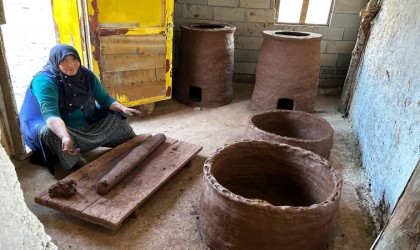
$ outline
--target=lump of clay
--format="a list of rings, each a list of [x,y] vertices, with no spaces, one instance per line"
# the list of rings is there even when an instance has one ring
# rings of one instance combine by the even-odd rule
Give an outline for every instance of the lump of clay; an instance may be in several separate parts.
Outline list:
[[[67,179],[65,180],[61,180],[54,184],[49,188],[49,193],[50,197],[55,197],[60,196],[58,197],[63,197],[67,198],[73,196],[77,192],[76,188],[77,184],[73,179]]]

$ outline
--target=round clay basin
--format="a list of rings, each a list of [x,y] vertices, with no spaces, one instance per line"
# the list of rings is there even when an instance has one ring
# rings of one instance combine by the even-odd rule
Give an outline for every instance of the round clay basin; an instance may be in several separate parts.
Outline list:
[[[266,140],[280,142],[303,148],[318,154],[327,159],[333,145],[333,129],[329,123],[324,119],[303,111],[281,110],[274,110],[257,114],[251,117],[246,130],[246,139],[254,140]]]
[[[213,249],[319,249],[328,235],[335,215],[338,208],[342,184],[342,179],[325,159],[314,153],[300,148],[274,142],[254,140],[237,142],[219,149],[207,159],[204,165],[204,183],[200,200],[200,231],[206,243]]]

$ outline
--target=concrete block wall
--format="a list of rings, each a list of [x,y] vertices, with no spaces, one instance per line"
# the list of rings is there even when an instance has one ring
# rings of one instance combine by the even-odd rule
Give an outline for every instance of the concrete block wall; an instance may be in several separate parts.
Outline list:
[[[235,59],[234,80],[240,82],[254,83],[257,60],[259,49],[262,43],[262,30],[282,30],[305,31],[323,34],[321,45],[321,64],[319,90],[320,95],[340,95],[350,61],[351,55],[357,36],[360,22],[359,11],[366,6],[367,0],[336,0],[330,24],[326,26],[288,25],[275,23],[276,7],[275,0],[175,0],[174,26],[174,57],[175,79],[178,59],[178,45],[180,34],[179,26],[183,24],[194,23],[228,24],[236,27],[235,36]]]

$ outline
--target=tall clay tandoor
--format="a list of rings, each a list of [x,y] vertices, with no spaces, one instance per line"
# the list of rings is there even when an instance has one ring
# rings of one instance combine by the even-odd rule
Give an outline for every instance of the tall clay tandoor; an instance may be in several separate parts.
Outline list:
[[[250,104],[251,109],[258,111],[267,111],[277,109],[284,109],[304,111],[310,113],[314,111],[316,97],[319,79],[320,65],[320,44],[322,35],[308,32],[299,32],[279,30],[263,31],[263,42],[259,52],[256,73],[256,81]]]
[[[234,38],[233,34],[236,28],[228,25],[202,24],[190,24],[188,25],[181,25],[181,32],[179,48],[179,74],[174,84],[174,98],[180,102],[189,105],[197,105],[203,107],[215,107],[225,105],[231,102],[233,95],[233,89],[232,84],[234,61]]]

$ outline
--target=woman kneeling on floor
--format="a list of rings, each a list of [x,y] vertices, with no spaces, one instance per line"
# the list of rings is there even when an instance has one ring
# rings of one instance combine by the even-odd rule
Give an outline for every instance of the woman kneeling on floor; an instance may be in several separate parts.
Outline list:
[[[62,179],[74,169],[80,167],[86,163],[81,155],[99,147],[114,147],[133,138],[136,135],[124,116],[134,116],[144,117],[140,111],[124,106],[109,95],[93,72],[82,66],[78,52],[73,47],[63,44],[55,46],[51,49],[48,62],[43,69],[34,76],[27,90],[19,115],[25,143],[33,152],[31,159],[33,163],[47,166],[56,179]],[[58,159],[60,164],[56,163]]]

